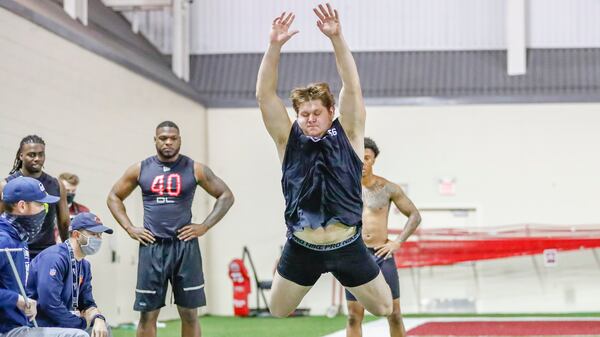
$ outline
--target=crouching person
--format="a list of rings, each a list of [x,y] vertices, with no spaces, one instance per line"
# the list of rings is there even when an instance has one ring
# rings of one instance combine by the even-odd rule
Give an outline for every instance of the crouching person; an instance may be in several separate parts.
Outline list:
[[[26,282],[29,268],[29,254],[27,241],[34,238],[39,234],[46,215],[46,204],[51,204],[59,201],[59,197],[47,194],[42,184],[34,178],[26,177],[18,177],[8,182],[4,187],[2,195],[2,200],[4,204],[4,211],[0,216],[0,337],[88,337],[87,332],[76,329],[50,328],[32,328],[37,313],[35,300],[23,297],[21,289]]]
[[[101,246],[103,233],[113,234],[113,230],[103,225],[99,218],[92,213],[84,212],[74,217],[71,222],[69,239],[62,243],[44,250],[32,261],[30,274],[27,284],[27,290],[31,298],[37,301],[38,322],[39,326],[84,329],[93,337],[107,337],[111,336],[105,317],[99,311],[92,295],[91,276],[91,265],[84,257],[97,253]]]

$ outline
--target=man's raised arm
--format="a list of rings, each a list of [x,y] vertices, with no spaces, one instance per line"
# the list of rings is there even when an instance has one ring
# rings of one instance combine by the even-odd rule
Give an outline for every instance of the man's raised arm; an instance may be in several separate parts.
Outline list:
[[[340,122],[348,135],[353,146],[360,158],[362,158],[364,137],[364,131],[366,114],[362,94],[358,72],[354,59],[348,46],[344,39],[341,28],[338,12],[331,7],[329,3],[325,6],[321,5],[313,9],[318,18],[317,25],[321,32],[331,40],[334,49],[336,64],[342,83],[342,88],[340,92],[339,104]]]
[[[295,17],[293,13],[286,14],[285,11],[282,15],[274,19],[270,36],[270,44],[262,60],[259,70],[256,88],[256,95],[263,120],[268,132],[275,142],[279,153],[280,159],[283,159],[283,155],[286,147],[289,134],[292,125],[284,104],[277,94],[278,72],[278,68],[282,46],[299,31],[288,31]]]

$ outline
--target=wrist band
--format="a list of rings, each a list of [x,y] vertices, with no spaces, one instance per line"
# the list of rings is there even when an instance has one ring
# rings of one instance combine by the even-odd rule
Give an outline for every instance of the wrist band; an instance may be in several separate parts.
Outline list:
[[[95,314],[97,315],[94,315],[91,321],[90,327],[91,326],[93,326],[95,322],[98,318],[103,320],[106,324],[106,319],[103,315],[99,314]]]

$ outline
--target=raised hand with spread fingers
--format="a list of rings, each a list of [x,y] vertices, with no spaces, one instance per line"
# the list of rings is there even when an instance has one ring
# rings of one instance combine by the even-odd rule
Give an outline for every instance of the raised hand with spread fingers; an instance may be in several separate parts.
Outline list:
[[[337,10],[333,9],[329,3],[327,3],[325,8],[321,3],[317,8],[313,8],[313,10],[319,19],[317,23],[318,28],[328,37],[331,38],[335,36],[339,36],[341,33],[341,26]]]
[[[298,30],[291,30],[290,32],[290,27],[293,22],[295,18],[294,14],[290,12],[290,13],[283,12],[282,14],[273,20],[272,29],[270,33],[270,43],[283,45],[286,42],[293,36],[299,32]]]

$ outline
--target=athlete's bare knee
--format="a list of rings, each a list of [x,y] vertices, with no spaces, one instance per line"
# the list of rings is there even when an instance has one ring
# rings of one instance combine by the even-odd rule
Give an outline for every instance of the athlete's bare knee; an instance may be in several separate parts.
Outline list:
[[[358,304],[353,304],[353,302],[349,302],[348,309],[348,314],[347,318],[349,327],[350,326],[359,326],[361,325],[364,318],[364,309]]]
[[[389,303],[383,303],[377,304],[372,307],[370,311],[373,315],[378,316],[387,316],[391,315],[393,311],[393,307],[391,302]]]
[[[291,312],[292,311],[278,309],[276,308],[270,308],[270,312],[272,316],[279,318],[284,318],[288,316]]]
[[[348,325],[353,326],[360,326],[362,323],[364,316],[363,314],[359,314],[350,312],[348,312],[348,318],[347,316],[348,324]]]
[[[288,309],[290,308],[280,307],[282,306],[271,305],[269,308],[271,315],[278,318],[284,318],[290,315],[291,314],[293,310]]]
[[[400,311],[397,311],[395,310],[388,316],[387,317],[389,324],[394,325],[398,325],[402,324],[402,317]]]
[[[158,311],[151,311],[149,312],[141,312],[140,315],[140,319],[139,324],[143,326],[148,326],[146,325],[155,326],[157,321],[158,315]]]
[[[182,321],[182,323],[187,324],[194,324],[198,322],[198,316],[197,309],[193,309],[183,308],[179,307],[178,309],[180,317]]]

